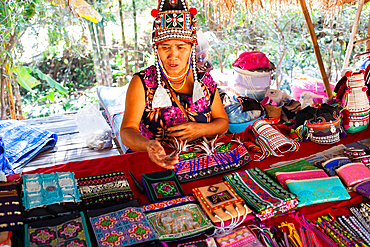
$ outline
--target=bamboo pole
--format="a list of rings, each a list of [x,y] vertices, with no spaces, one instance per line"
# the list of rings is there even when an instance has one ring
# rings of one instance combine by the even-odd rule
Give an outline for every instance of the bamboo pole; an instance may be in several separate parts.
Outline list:
[[[5,82],[4,71],[4,67],[2,64],[0,72],[1,88],[0,92],[1,98],[1,120],[4,120],[6,115],[6,111],[5,96]]]
[[[90,33],[91,42],[92,42],[93,55],[94,69],[97,82],[97,85],[102,85],[102,77],[100,67],[99,57],[98,52],[98,48],[96,42],[95,34],[93,26],[94,24],[90,22],[89,21],[88,25]]]
[[[134,27],[134,49],[135,69],[135,73],[138,72],[139,68],[139,64],[138,49],[138,38],[137,21],[136,4],[136,0],[132,0],[133,9]]]
[[[357,31],[359,21],[364,3],[364,0],[359,0],[355,18],[354,23],[352,28],[352,32],[349,43],[347,48],[343,66],[342,70],[343,69],[347,68],[349,64],[349,60],[351,55],[354,43],[355,38]]]
[[[106,80],[106,86],[111,86],[112,84],[112,72],[111,67],[109,61],[109,55],[106,42],[104,25],[103,24],[101,21],[97,27],[99,30],[99,34],[101,42],[102,47],[101,48],[102,57],[105,74]]]
[[[322,78],[328,98],[332,98],[333,97],[329,82],[322,59],[321,55],[316,36],[312,22],[311,18],[306,5],[305,0],[300,0],[300,2],[302,9],[306,22],[312,41],[314,50],[317,60]]]
[[[123,7],[123,0],[119,0],[120,17],[121,21],[122,39],[123,52],[123,56],[125,60],[125,65],[126,75],[130,75],[131,73],[130,69],[129,68],[128,56],[127,51],[127,46],[125,37],[124,24]]]
[[[368,25],[367,36],[369,39],[368,41],[367,39],[366,46],[366,51],[369,51],[370,49],[370,15],[369,17],[369,21]]]

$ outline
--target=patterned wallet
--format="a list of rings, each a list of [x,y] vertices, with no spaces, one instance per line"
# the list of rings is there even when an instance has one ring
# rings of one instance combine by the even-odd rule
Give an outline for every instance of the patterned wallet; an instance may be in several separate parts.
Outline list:
[[[213,223],[220,222],[221,220],[225,222],[231,219],[231,216],[223,210],[227,210],[235,219],[238,218],[238,213],[235,207],[238,207],[239,213],[239,217],[252,212],[250,209],[246,210],[244,201],[235,191],[227,181],[224,182],[220,183],[209,186],[194,188],[193,191],[203,209],[207,214]],[[215,217],[216,214],[219,217]]]
[[[353,190],[362,195],[368,198],[370,198],[370,179],[369,179],[367,180],[366,180],[357,184],[353,187]]]
[[[184,193],[178,180],[173,170],[165,170],[167,171],[162,171],[144,174],[142,176],[142,180],[148,197],[151,202],[166,200],[173,198],[184,196]]]
[[[345,165],[344,165],[335,170],[337,171],[336,172],[341,179],[346,185],[347,186],[352,186],[366,180],[370,179],[370,171],[368,167],[367,167],[362,163],[350,163]]]
[[[33,247],[42,246],[49,246],[53,247],[60,246],[81,246],[92,247],[84,215],[82,212],[77,212],[69,215],[27,224],[25,224],[25,246]]]
[[[288,190],[288,188],[285,181],[291,179],[296,180],[311,179],[328,177],[328,176],[324,170],[307,170],[307,171],[287,172],[279,172],[275,173],[275,175],[280,184],[283,188]]]
[[[310,170],[315,170],[320,169],[307,161],[305,160],[299,160],[299,161],[289,164],[264,170],[265,173],[270,177],[275,180],[276,180],[276,175],[274,175],[278,172],[292,172]]]
[[[338,176],[333,177],[315,179],[297,180],[287,180],[286,182],[288,187],[290,191],[298,196],[299,203],[298,206],[299,207],[333,201],[345,200],[349,200],[350,196],[343,185]]]
[[[335,157],[337,158],[333,158],[326,161],[321,164],[322,166],[329,176],[337,176],[337,174],[335,170],[342,166],[346,164],[351,163],[351,161],[349,158],[345,157]]]
[[[77,178],[82,200],[84,204],[87,208],[96,207],[101,207],[103,203],[113,202],[112,204],[118,201],[127,201],[132,199],[134,195],[129,186],[128,180],[126,179],[125,174],[121,171],[104,174]]]

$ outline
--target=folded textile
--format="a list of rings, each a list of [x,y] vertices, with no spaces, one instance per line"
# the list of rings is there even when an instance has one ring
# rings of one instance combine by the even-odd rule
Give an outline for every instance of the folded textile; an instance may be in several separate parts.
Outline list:
[[[31,160],[39,153],[55,146],[58,138],[57,134],[44,130],[35,127],[20,121],[12,120],[4,120],[0,122],[0,136],[4,144],[5,156],[9,162],[9,164],[12,170],[6,169],[2,170],[7,174],[12,174],[15,170],[24,166]],[[3,164],[0,163],[0,167],[3,168]]]
[[[5,177],[5,174],[12,174],[14,173],[10,164],[5,154],[5,151],[4,144],[1,137],[0,138],[0,170]],[[5,180],[6,182],[6,177]]]
[[[244,199],[247,204],[254,212],[256,217],[261,220],[265,220],[293,209],[299,203],[295,195],[285,190],[266,175],[259,167],[239,172],[232,173],[223,177],[224,180],[229,182],[236,192]]]

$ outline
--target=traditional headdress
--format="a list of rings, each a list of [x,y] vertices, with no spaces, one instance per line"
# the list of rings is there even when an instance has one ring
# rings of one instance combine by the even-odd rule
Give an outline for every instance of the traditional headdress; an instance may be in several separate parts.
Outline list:
[[[152,38],[153,46],[157,60],[156,65],[158,87],[153,99],[152,107],[163,107],[170,106],[171,102],[166,92],[163,87],[161,78],[162,72],[161,64],[156,45],[168,40],[179,40],[191,43],[192,45],[190,63],[193,71],[194,81],[193,95],[192,100],[195,102],[205,96],[198,79],[196,56],[197,35],[196,34],[196,18],[197,10],[194,8],[189,8],[186,0],[159,0],[158,9],[152,9],[151,14],[155,19],[152,34]]]

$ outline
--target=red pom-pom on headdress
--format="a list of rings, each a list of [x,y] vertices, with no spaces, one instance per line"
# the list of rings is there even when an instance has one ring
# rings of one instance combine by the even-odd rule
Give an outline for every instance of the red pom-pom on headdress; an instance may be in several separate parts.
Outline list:
[[[351,76],[352,74],[352,72],[351,71],[347,71],[345,74],[345,75],[347,78]]]
[[[156,18],[159,12],[159,10],[157,9],[152,9],[151,14],[151,16],[155,18],[155,16]]]
[[[197,9],[192,7],[192,8],[189,9],[189,11],[191,14],[191,15],[195,16],[197,13]]]

